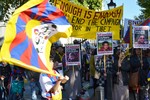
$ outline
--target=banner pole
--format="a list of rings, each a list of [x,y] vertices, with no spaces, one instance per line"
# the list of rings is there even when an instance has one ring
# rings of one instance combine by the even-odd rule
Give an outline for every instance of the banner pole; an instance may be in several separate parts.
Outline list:
[[[104,71],[106,71],[106,55],[104,55]]]

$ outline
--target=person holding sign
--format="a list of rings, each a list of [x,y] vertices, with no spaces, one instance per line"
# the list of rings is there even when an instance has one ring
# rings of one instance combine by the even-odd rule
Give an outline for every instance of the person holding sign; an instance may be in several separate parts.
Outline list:
[[[102,41],[102,46],[99,51],[111,51],[112,50],[112,46],[111,48],[108,41],[104,41],[103,43]]]
[[[113,65],[113,72],[114,78],[113,76],[114,83],[113,94],[114,100],[129,100],[129,91],[128,87],[129,83],[129,78],[130,64],[130,60],[128,55],[127,57],[125,52],[120,50],[122,52],[119,52],[118,56],[116,53]]]
[[[133,50],[133,54],[130,58],[130,63],[131,67],[129,86],[132,91],[133,89],[133,93],[136,100],[138,99],[140,100],[144,100],[144,96],[147,83],[147,76],[149,67],[148,66],[148,62],[146,58],[142,55],[142,49],[137,48]]]

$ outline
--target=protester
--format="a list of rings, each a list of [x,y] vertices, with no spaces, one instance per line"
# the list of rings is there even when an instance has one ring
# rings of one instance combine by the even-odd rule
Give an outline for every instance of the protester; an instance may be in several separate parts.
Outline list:
[[[5,77],[4,76],[0,76],[0,100],[6,100],[6,94],[7,96],[6,90],[4,84],[4,79]]]
[[[1,100],[1,99],[4,100],[4,98],[5,98],[9,95],[9,91],[8,86],[10,82],[11,76],[10,78],[11,74],[11,68],[9,64],[5,62],[0,62],[0,85],[1,89],[0,87],[0,92],[1,96],[0,94],[0,99]],[[2,94],[4,94],[3,98],[2,95]]]
[[[136,100],[138,99],[143,100],[144,96],[143,98],[144,94],[143,92],[145,89],[145,85],[147,84],[146,80],[147,82],[147,76],[148,64],[147,60],[143,57],[142,56],[141,51],[143,50],[138,48],[133,50],[133,54],[130,58],[131,71],[130,74],[130,83],[129,85],[131,90],[133,91],[134,97]]]
[[[148,99],[146,100],[150,99],[149,93],[150,89],[150,49],[147,49],[147,50],[146,54],[147,52],[146,58],[147,56],[147,60],[149,65],[147,66],[149,66],[149,70],[147,71],[149,71],[147,77],[147,81],[148,83],[146,87],[145,95],[145,99]]]
[[[11,74],[12,78],[11,84],[9,100],[18,100],[23,99],[24,91],[25,91],[24,88],[24,80],[26,80],[25,69],[22,68],[17,66],[13,66],[13,69]]]
[[[111,48],[108,41],[104,41],[103,43],[102,41],[102,47],[98,50],[101,51],[111,51],[112,50],[112,46]]]
[[[90,58],[86,51],[85,50],[81,53],[83,54],[82,60],[83,58],[82,63],[83,63],[82,66],[82,73],[83,71],[82,76],[84,80],[85,81],[89,81],[90,77],[89,79],[89,62]]]
[[[56,52],[56,43],[53,43],[51,47],[50,54],[53,59],[55,58]]]
[[[39,83],[39,75],[41,74],[33,71],[26,70],[26,73],[30,83],[31,95],[31,99],[33,100],[37,100],[37,94],[40,94],[41,96],[41,87]]]
[[[67,83],[65,82],[69,80],[69,77],[68,76],[62,77],[64,76],[59,76],[59,72],[58,74],[57,71],[54,70],[54,73],[58,76],[53,76],[49,74],[47,74],[41,73],[40,76],[39,80],[42,90],[42,97],[46,99],[47,100],[62,100],[62,95],[61,91],[62,87],[61,88],[61,83]],[[51,66],[54,66],[53,62],[51,61],[50,60]]]
[[[97,49],[93,46],[90,46],[90,63],[89,61],[90,65],[90,83],[92,87],[93,85],[94,89],[95,90],[98,85],[97,82],[98,78],[99,80],[100,75],[95,69],[95,60],[94,56],[96,55],[96,50],[94,49]]]
[[[54,63],[57,62],[58,63],[62,63],[62,59],[64,55],[64,50],[62,44],[58,42],[55,46],[56,50],[56,53],[54,57]]]
[[[147,57],[146,55],[148,63],[149,65],[149,69],[150,67],[150,49],[147,49]]]
[[[113,79],[112,66],[114,61],[113,60],[113,56],[109,55],[106,55],[106,73],[104,69],[104,75],[106,78],[106,84],[104,85],[105,91],[105,95],[106,93],[105,98],[108,100],[112,100],[113,95],[112,97],[113,83]]]
[[[127,56],[126,57],[125,52],[120,52],[119,57],[115,56],[114,60],[113,69],[113,74],[114,78],[113,76],[114,84],[114,90],[112,91],[113,93],[113,100],[129,100],[129,91],[128,87],[129,83],[129,79],[130,65],[130,61],[129,56]]]
[[[80,70],[81,72],[80,68],[81,70],[80,66],[81,67],[80,65],[72,65],[70,66],[66,66],[68,70],[66,73],[66,74],[70,79],[66,84],[66,91],[65,91],[67,99],[71,99],[76,100],[78,97],[80,93],[81,89],[81,75]],[[75,40],[74,39],[74,44],[76,44],[77,42],[77,44],[79,43]]]

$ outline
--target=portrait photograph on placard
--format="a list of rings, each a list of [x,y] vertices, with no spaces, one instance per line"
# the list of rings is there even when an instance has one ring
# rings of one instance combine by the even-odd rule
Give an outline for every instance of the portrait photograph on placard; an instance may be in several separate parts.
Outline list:
[[[106,55],[113,54],[113,47],[112,34],[111,32],[98,32],[97,35],[97,54],[100,55]]]
[[[136,48],[148,48],[149,46],[148,39],[149,35],[148,37],[149,31],[149,26],[134,26],[133,29],[133,47]]]
[[[66,57],[65,55],[66,63],[68,65],[80,65],[80,46],[78,45],[66,45],[65,48],[65,53]]]

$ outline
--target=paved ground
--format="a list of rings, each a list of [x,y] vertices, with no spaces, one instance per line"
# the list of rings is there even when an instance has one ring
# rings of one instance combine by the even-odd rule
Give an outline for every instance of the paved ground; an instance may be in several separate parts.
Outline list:
[[[24,99],[25,100],[31,100],[31,92],[29,84],[30,83],[26,83],[25,86]],[[40,96],[41,95],[38,95],[38,99],[36,100],[42,100]],[[65,98],[65,94],[63,94],[64,96],[63,100],[68,100]]]
[[[26,83],[25,86],[24,99],[25,100],[31,100],[31,93],[29,83]],[[134,100],[133,97],[133,96],[130,92],[130,100]],[[41,95],[38,95],[38,99],[36,100],[42,100],[40,96]],[[63,94],[64,96],[63,100],[68,100],[65,98],[65,94]],[[95,99],[94,95],[91,99],[91,100],[95,100]]]

